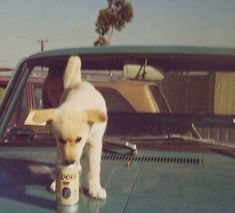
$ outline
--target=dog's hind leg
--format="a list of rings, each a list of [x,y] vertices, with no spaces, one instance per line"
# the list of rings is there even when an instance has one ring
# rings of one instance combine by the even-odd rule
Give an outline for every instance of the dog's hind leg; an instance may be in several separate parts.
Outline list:
[[[88,188],[89,194],[92,198],[101,199],[105,199],[106,197],[106,193],[105,189],[101,187],[100,178],[101,163],[102,145],[102,140],[101,138],[98,142],[96,139],[95,143],[89,143],[88,148]]]

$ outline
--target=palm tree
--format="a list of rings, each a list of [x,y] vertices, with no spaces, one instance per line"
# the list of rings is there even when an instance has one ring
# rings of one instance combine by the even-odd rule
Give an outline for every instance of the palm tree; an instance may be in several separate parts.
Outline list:
[[[133,9],[131,3],[127,2],[127,0],[107,0],[108,2],[108,7],[100,10],[97,19],[96,24],[96,28],[95,30],[99,35],[98,39],[94,42],[94,45],[97,46],[110,45],[114,30],[121,31],[125,26],[125,24],[131,22],[131,21],[133,17]]]

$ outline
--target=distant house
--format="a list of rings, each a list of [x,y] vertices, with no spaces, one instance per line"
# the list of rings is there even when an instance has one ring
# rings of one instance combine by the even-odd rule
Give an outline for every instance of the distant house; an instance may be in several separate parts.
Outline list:
[[[8,67],[0,67],[0,72],[5,71],[13,71],[13,69]]]
[[[7,67],[0,67],[0,102],[5,92],[5,89],[14,69]]]

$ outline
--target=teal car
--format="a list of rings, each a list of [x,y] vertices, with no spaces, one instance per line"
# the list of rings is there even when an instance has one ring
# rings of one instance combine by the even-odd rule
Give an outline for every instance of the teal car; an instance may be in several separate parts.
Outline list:
[[[103,141],[103,148],[101,170],[101,183],[107,190],[107,200],[97,200],[89,197],[86,186],[86,154],[81,159],[82,168],[79,206],[77,212],[205,212],[235,212],[235,97],[235,49],[195,47],[133,46],[107,46],[53,50],[34,54],[22,60],[18,65],[7,87],[0,106],[0,212],[56,212],[55,195],[49,189],[56,160],[56,142],[51,130],[46,126],[25,126],[24,122],[30,110],[36,106],[40,108],[50,107],[48,104],[47,87],[43,87],[39,92],[35,93],[40,104],[30,105],[28,101],[30,93],[27,89],[27,84],[35,75],[40,74],[45,82],[50,71],[56,73],[53,83],[54,89],[52,94],[54,98],[61,94],[60,84],[62,75],[68,58],[72,55],[79,55],[82,61],[82,72],[88,73],[87,80],[94,74],[99,76],[106,75],[105,81],[114,82],[118,80],[127,82],[140,81],[149,84],[152,80],[158,87],[151,87],[160,111],[154,112],[137,112],[131,108],[123,106],[122,110],[116,106],[114,110],[109,110],[109,117],[107,129]],[[126,74],[127,65],[135,69],[130,69],[131,74]],[[45,83],[40,80],[40,85]],[[126,103],[125,97],[122,102]]]

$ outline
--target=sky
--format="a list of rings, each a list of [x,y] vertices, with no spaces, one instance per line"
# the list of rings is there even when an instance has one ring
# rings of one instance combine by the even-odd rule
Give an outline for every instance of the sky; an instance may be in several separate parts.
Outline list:
[[[64,48],[93,46],[93,42],[97,39],[98,35],[95,31],[95,24],[99,10],[107,7],[107,0],[0,0],[0,67],[9,67],[14,68],[21,59],[40,51],[40,44],[36,41],[41,40],[49,40],[45,45],[45,50]],[[170,45],[203,46],[224,47],[235,48],[235,0],[128,0],[132,4],[134,16],[132,22],[128,23],[121,32],[114,32],[112,41],[112,45]]]

